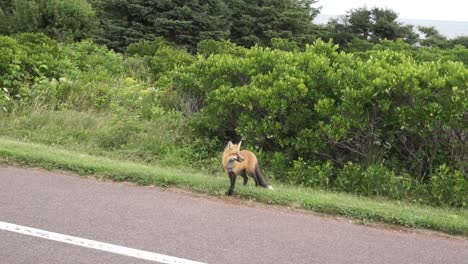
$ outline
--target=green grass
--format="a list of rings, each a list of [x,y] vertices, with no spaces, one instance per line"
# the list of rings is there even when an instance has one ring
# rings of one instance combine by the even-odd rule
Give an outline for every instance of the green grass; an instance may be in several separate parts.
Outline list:
[[[275,186],[275,192],[251,186],[246,187],[239,183],[236,187],[236,196],[245,199],[252,199],[262,203],[275,205],[298,206],[305,209],[323,213],[338,215],[357,219],[394,224],[408,227],[430,229],[458,235],[468,236],[468,210],[460,209],[437,208],[382,199],[363,197],[348,194],[322,191],[313,189],[279,185]],[[12,163],[19,163],[51,169],[69,170],[84,175],[92,175],[119,181],[130,181],[145,185],[153,184],[159,186],[174,186],[212,195],[223,196],[227,189],[229,184],[227,177],[218,177],[210,176],[194,171],[166,168],[88,155],[45,145],[22,142],[12,139],[0,138],[0,162],[5,164]]]
[[[70,110],[52,111],[45,109],[37,110],[28,107],[20,108],[9,114],[0,111],[0,135],[31,142],[56,146],[67,149],[99,156],[103,156],[163,166],[179,167],[185,169],[187,160],[191,160],[194,167],[219,171],[218,162],[211,162],[202,158],[193,160],[193,147],[187,122],[184,118],[174,113],[166,113],[148,120],[138,118],[135,113],[122,113],[109,111],[95,112],[91,111],[81,112]]]

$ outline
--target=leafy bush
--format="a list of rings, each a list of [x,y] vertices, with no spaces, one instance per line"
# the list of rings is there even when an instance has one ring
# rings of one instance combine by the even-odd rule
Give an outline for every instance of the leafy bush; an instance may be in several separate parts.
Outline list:
[[[452,48],[443,49],[435,47],[426,47],[420,48],[420,50],[415,54],[415,58],[420,61],[432,61],[441,60],[445,61],[449,60],[454,61],[459,61],[467,65],[468,63],[468,48],[458,45]]]
[[[297,43],[289,39],[277,38],[272,38],[271,41],[271,47],[274,49],[278,49],[286,51],[299,51],[299,47]]]
[[[323,164],[319,165],[310,165],[303,161],[300,157],[297,161],[293,161],[293,165],[292,169],[288,173],[290,178],[295,184],[304,186],[309,187],[319,187],[327,189],[331,187],[331,183],[333,175],[333,166],[331,162],[327,162]]]
[[[123,65],[123,66],[127,75],[135,79],[140,81],[149,83],[150,82],[154,79],[152,75],[150,67],[147,60],[138,56],[134,56],[125,58]]]
[[[468,180],[464,178],[461,172],[457,170],[454,170],[447,166],[448,165],[442,164],[434,173],[431,178],[431,189],[433,197],[436,203],[442,205],[447,205],[452,206],[463,207],[467,206],[468,200]]]
[[[76,80],[64,78],[60,78],[59,80],[54,79],[50,80],[46,79],[34,84],[31,88],[28,100],[22,100],[21,103],[34,105],[38,108],[44,107],[48,109],[57,110],[64,109],[87,110],[95,109],[93,110],[107,109],[110,105],[111,97],[115,90],[110,90],[118,88],[119,83],[117,82],[111,83],[106,81],[92,82],[80,79]]]
[[[69,59],[65,56],[62,46],[57,42],[47,37],[43,34],[23,33],[12,37],[0,36],[0,86],[8,88],[8,93],[12,96],[20,96],[20,87],[27,86],[45,78],[59,78],[72,73],[75,69]]]
[[[126,53],[130,56],[135,56],[137,55],[141,57],[146,57],[144,56],[152,57],[159,50],[169,45],[162,37],[158,37],[153,40],[141,40],[137,42],[131,43],[126,49]]]
[[[241,56],[245,53],[246,49],[240,46],[238,46],[230,41],[229,40],[219,41],[208,39],[210,40],[204,40],[197,44],[197,52],[199,55],[203,55],[207,57],[210,55],[217,54],[229,54]]]
[[[279,180],[280,181],[287,182],[288,178],[288,173],[287,168],[289,167],[288,165],[288,161],[284,154],[280,152],[275,152],[271,155],[269,167],[275,179]]]
[[[413,57],[416,61],[421,62],[448,61],[461,62],[466,65],[468,62],[468,48],[462,45],[456,45],[452,47],[448,47],[443,49],[438,47],[416,47],[407,43],[400,39],[394,41],[390,41],[385,39],[374,45],[365,40],[358,39],[354,39],[349,44],[346,50],[366,60],[385,50],[391,50],[407,56]]]
[[[362,179],[361,184],[358,188],[358,192],[362,193],[366,195],[384,195],[388,193],[387,189],[390,184],[391,179],[396,177],[394,173],[381,165],[370,165],[362,174]]]
[[[335,183],[337,189],[341,191],[352,192],[354,192],[360,189],[362,179],[362,172],[361,167],[359,164],[355,164],[351,162],[348,162],[348,163],[344,165],[343,169],[339,170],[337,174],[337,177]]]
[[[152,69],[155,79],[159,79],[160,76],[172,70],[185,66],[192,64],[194,60],[193,56],[187,53],[185,50],[168,47],[164,47],[156,51],[150,62],[150,68]]]
[[[386,187],[386,191],[388,196],[393,199],[400,200],[411,200],[414,196],[414,198],[418,196],[416,185],[421,185],[422,189],[427,189],[426,183],[420,183],[411,178],[410,174],[404,174],[400,176],[393,175],[389,180]],[[423,196],[424,198],[424,193]]]
[[[113,105],[121,105],[122,100],[126,102],[128,108],[135,108],[135,104],[139,102],[143,94],[151,94],[147,92],[140,91],[149,89],[145,82],[127,81],[133,79],[124,77],[124,59],[121,55],[86,40],[69,44],[61,44],[41,33],[25,33],[9,37],[0,37],[0,47],[2,59],[0,65],[0,82],[2,88],[1,107],[7,109],[12,108],[12,103],[6,103],[10,99],[15,100],[17,104],[30,105],[36,108],[44,108],[57,110],[66,108],[79,110],[98,109],[108,109]],[[132,101],[123,98],[122,94],[129,95],[128,90],[132,91],[130,97]]]
[[[122,74],[124,70],[123,65],[123,60],[122,55],[118,54],[111,50],[110,50],[103,46],[98,45],[88,40],[84,40],[79,42],[75,42],[65,47],[65,53],[66,55],[80,71],[89,72],[99,72],[100,79],[108,78]]]
[[[21,104],[30,104],[36,107],[45,107],[51,109],[73,108],[82,110],[87,109],[101,109],[109,106],[110,97],[116,88],[122,86],[122,82],[119,78],[123,73],[123,57],[105,48],[88,41],[77,42],[67,45],[60,44],[42,34],[25,33],[11,37],[4,37],[13,41],[16,46],[16,67],[17,71],[3,76],[7,81],[3,83],[11,95]]]
[[[1,33],[39,32],[41,32],[51,37],[60,41],[79,40],[90,36],[97,28],[97,21],[95,13],[91,5],[85,0],[16,0],[12,2],[12,10],[5,15],[9,24]]]
[[[169,45],[163,38],[157,38],[153,41],[143,40],[129,45],[126,51],[129,55],[141,57],[146,61],[153,74],[153,79],[156,80],[160,78],[164,74],[179,67],[190,65],[194,60],[193,56],[189,54],[186,50]]]
[[[10,37],[0,36],[0,82],[3,87],[12,88],[18,88],[21,79],[25,73],[21,66],[22,66],[22,61],[26,60],[26,55],[21,49],[18,44],[16,40]]]

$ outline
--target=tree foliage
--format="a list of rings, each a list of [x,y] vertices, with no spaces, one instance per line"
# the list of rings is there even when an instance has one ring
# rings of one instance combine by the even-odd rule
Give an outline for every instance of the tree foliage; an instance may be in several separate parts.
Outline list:
[[[331,38],[338,44],[343,47],[346,47],[351,42],[353,38],[358,38],[376,43],[384,39],[390,40],[403,39],[406,43],[414,44],[418,39],[418,35],[413,31],[413,26],[403,24],[397,20],[398,16],[395,12],[389,9],[376,8],[368,9],[367,6],[347,11],[346,15],[339,18],[330,20],[327,26],[328,33],[325,38]]]
[[[142,40],[152,40],[156,37],[163,37],[168,41],[188,48],[194,50],[198,42],[205,39],[221,39],[228,36],[230,25],[228,11],[226,4],[220,0],[199,0],[193,1],[171,0],[162,1],[156,0],[104,0],[102,1],[96,1],[96,8],[102,24],[102,30],[97,38],[99,42],[105,44],[109,47],[121,51],[130,44]]]
[[[433,27],[429,27],[419,26],[418,29],[424,36],[424,38],[420,40],[420,44],[423,46],[444,48],[448,46],[448,43],[447,38],[442,35],[437,29]]]
[[[270,46],[272,38],[280,38],[289,39],[301,45],[312,42],[317,36],[316,29],[312,22],[318,11],[310,6],[315,0],[276,0],[272,1],[220,0],[200,0],[192,1],[170,0],[165,1],[121,0],[94,1],[103,26],[99,37],[99,41],[114,49],[122,50],[128,45],[141,39],[151,40],[157,37],[163,37],[169,42],[187,47],[193,52],[200,41],[207,39],[229,39],[233,42],[248,47],[255,45]]]
[[[450,41],[452,45],[457,46],[455,45],[460,45],[466,48],[468,48],[468,35],[466,36],[459,36],[455,38]]]
[[[251,1],[245,0],[228,0],[227,2],[232,12],[232,22],[231,33],[228,39],[237,44],[246,47],[250,47],[257,44],[261,46],[271,46],[271,39],[278,38],[288,39],[303,46],[307,43],[310,43],[317,38],[317,28],[312,23],[313,18],[318,14],[318,10],[311,7],[315,0],[274,0],[270,1],[256,0]]]

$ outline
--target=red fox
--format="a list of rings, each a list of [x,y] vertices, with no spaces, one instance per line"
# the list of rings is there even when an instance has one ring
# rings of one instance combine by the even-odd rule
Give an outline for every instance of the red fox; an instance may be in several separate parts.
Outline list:
[[[259,186],[273,190],[273,187],[267,183],[263,173],[259,166],[258,161],[254,153],[250,151],[246,150],[240,151],[240,147],[242,142],[242,140],[237,144],[233,144],[230,140],[224,150],[222,161],[223,168],[227,172],[230,179],[230,187],[227,193],[228,195],[232,195],[234,192],[235,184],[237,176],[238,175],[242,176],[244,181],[243,184],[246,185],[248,181],[248,174],[253,178],[255,182],[255,186],[261,185]]]

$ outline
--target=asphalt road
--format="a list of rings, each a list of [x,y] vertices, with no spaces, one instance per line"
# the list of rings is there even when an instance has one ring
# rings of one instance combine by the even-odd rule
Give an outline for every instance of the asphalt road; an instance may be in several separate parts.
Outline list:
[[[36,169],[23,169],[8,167],[0,168],[0,221],[113,244],[206,263],[405,263],[468,263],[468,240],[422,232],[411,232],[385,228],[368,227],[351,223],[347,220],[262,206],[248,205],[231,198],[223,200],[178,191],[149,187],[136,186],[126,183],[115,183]],[[152,263],[135,258],[12,232],[0,229],[0,264],[33,263]]]

